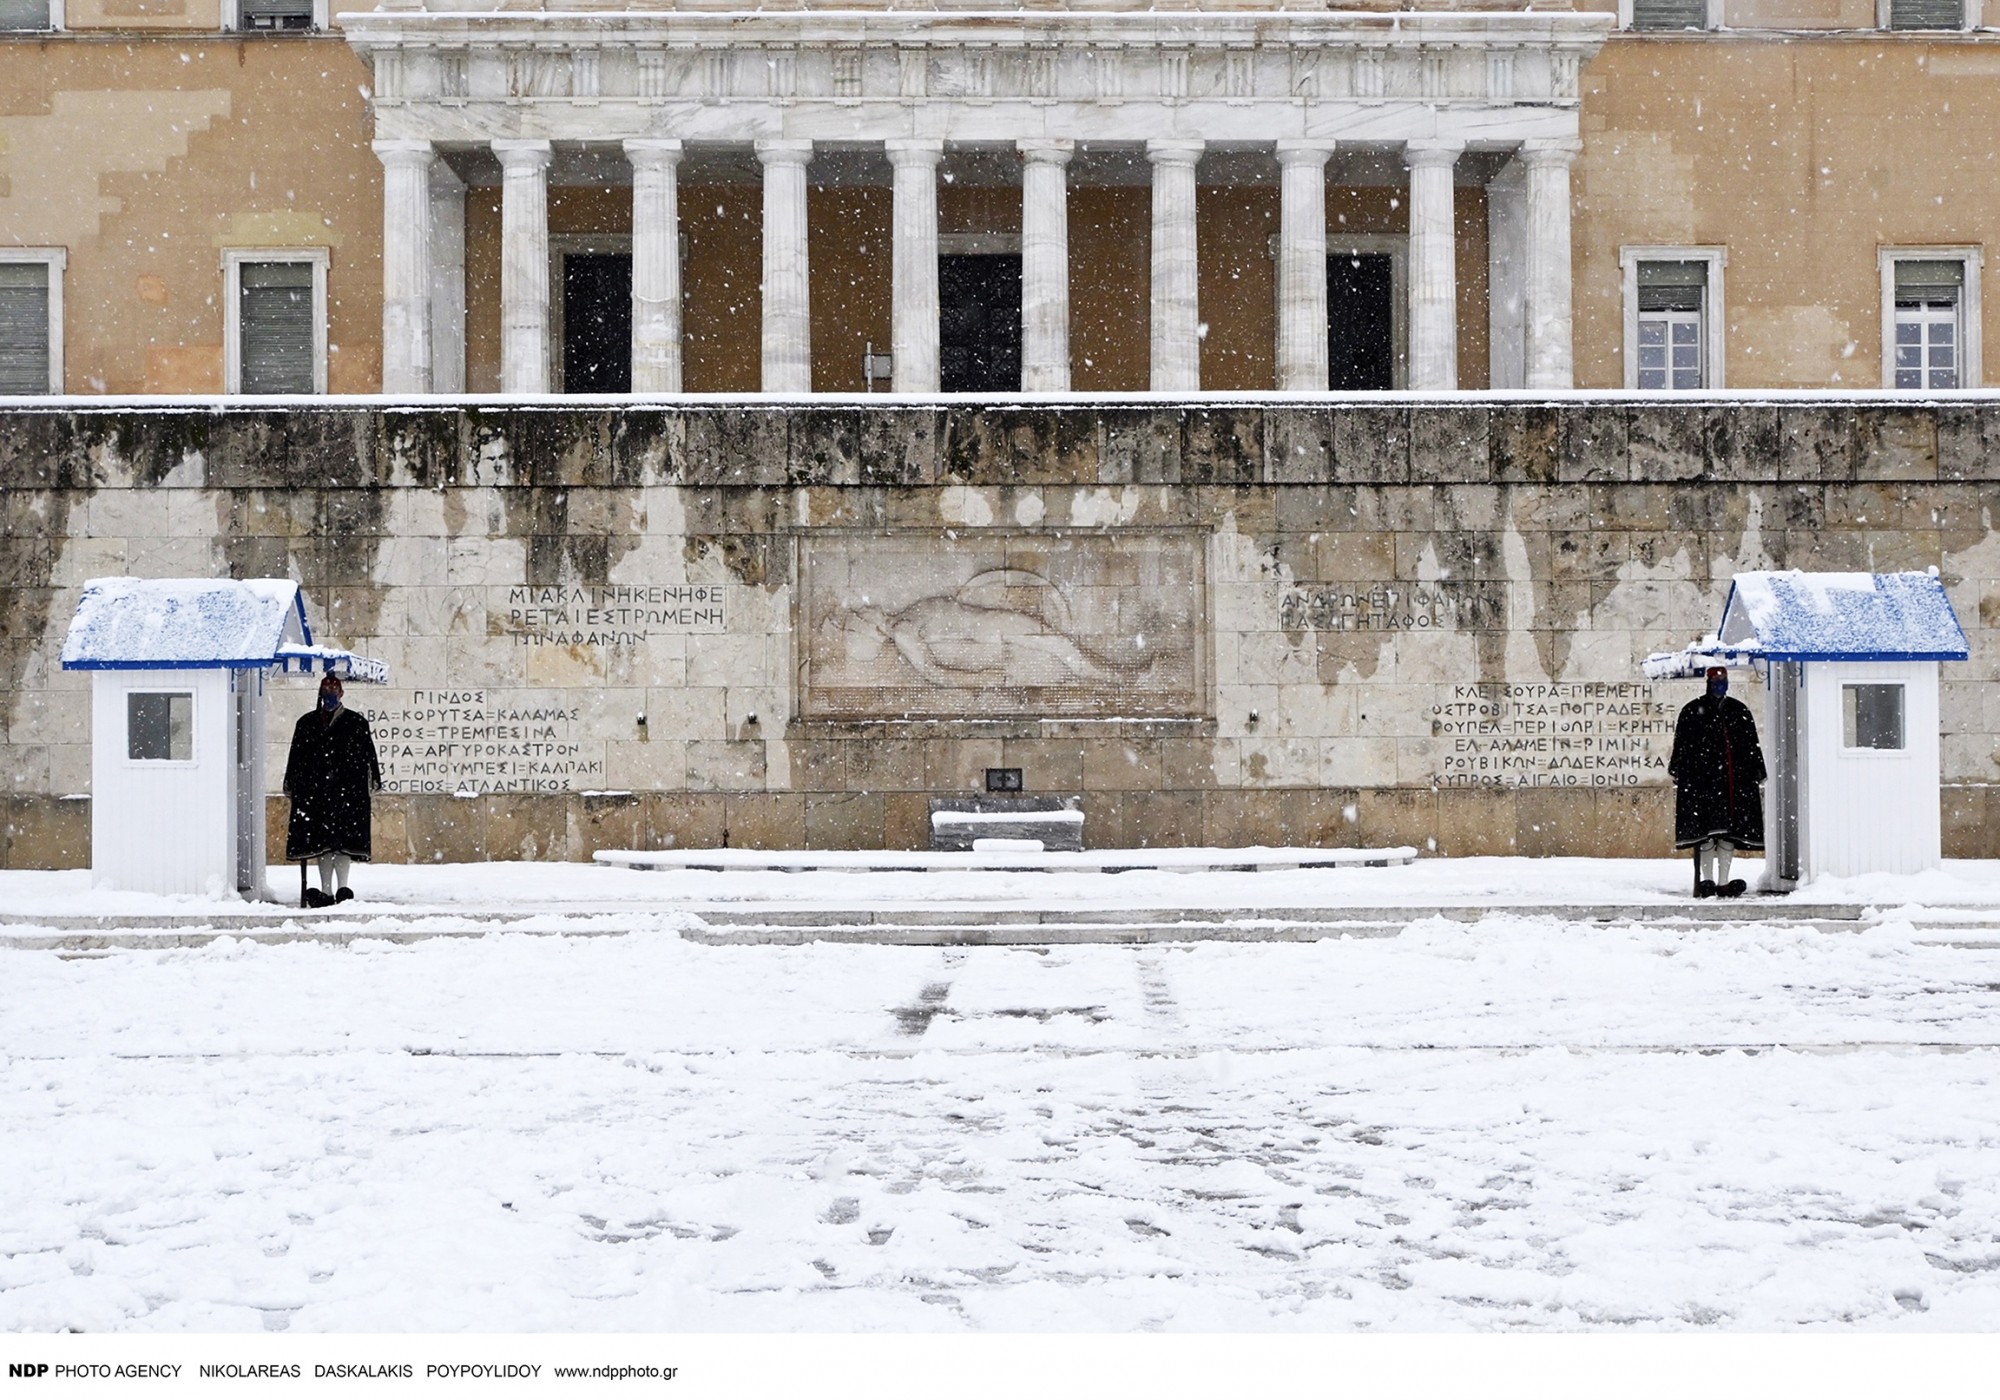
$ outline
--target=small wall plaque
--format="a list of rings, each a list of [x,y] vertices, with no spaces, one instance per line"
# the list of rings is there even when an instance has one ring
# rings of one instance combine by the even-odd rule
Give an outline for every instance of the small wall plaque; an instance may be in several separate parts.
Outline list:
[[[985,772],[985,786],[988,793],[1018,793],[1023,791],[1023,770],[1019,768],[987,768]]]

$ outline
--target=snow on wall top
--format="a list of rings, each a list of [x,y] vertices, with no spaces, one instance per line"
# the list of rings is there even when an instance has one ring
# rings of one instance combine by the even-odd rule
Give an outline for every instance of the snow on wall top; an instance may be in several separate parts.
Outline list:
[[[298,583],[288,580],[143,579],[118,577],[87,581],[65,640],[61,664],[67,669],[261,668],[271,666],[285,644],[308,645],[311,640]]]
[[[1753,647],[1772,660],[1965,660],[1969,655],[1968,643],[1938,577],[1931,572],[1870,573],[1811,573],[1794,570],[1748,572],[1735,575],[1718,636],[1724,645]]]

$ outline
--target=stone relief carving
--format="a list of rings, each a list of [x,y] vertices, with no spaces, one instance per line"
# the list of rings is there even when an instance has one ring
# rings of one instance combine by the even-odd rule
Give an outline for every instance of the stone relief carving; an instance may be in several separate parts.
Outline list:
[[[1202,551],[1197,536],[1185,533],[1070,537],[989,533],[942,536],[914,533],[813,536],[802,545],[801,714],[807,719],[1192,717],[1206,712],[1207,648]]]

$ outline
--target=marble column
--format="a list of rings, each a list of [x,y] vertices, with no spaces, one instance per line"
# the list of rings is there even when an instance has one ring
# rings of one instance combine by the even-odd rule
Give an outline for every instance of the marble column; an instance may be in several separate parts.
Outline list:
[[[1447,390],[1457,388],[1457,324],[1453,171],[1462,144],[1442,141],[1412,141],[1405,146],[1405,159],[1410,171],[1408,282],[1409,286],[1409,387],[1416,390]]]
[[[773,393],[809,393],[812,388],[807,212],[807,167],[812,155],[812,142],[804,140],[759,140],[755,147],[763,168],[762,367],[762,390]]]
[[[1330,142],[1279,141],[1275,147],[1281,170],[1281,202],[1277,286],[1276,388],[1283,390],[1323,392],[1328,388],[1329,366],[1325,168],[1334,148]]]
[[[382,391],[389,394],[429,393],[432,389],[431,273],[431,172],[437,158],[429,141],[376,141],[372,146],[384,169],[384,197]]]
[[[1197,140],[1149,140],[1146,153],[1153,166],[1151,278],[1151,389],[1166,392],[1187,392],[1200,390],[1200,338],[1196,246],[1196,167],[1204,146]]]
[[[1022,389],[1032,391],[1067,391],[1070,387],[1069,318],[1069,266],[1066,185],[1066,168],[1073,155],[1074,143],[1068,140],[1023,140],[1017,143],[1023,157],[1022,196],[1023,285],[1022,290]]]
[[[1533,139],[1522,143],[1521,159],[1526,171],[1526,201],[1527,249],[1525,323],[1526,388],[1532,389],[1564,389],[1573,387],[1571,200],[1570,169],[1581,145],[1580,141]]]
[[[937,198],[937,169],[944,148],[940,140],[895,139],[884,143],[893,168],[892,301],[892,388],[897,393],[935,394],[940,388],[939,233]]]
[[[680,140],[630,139],[623,143],[633,174],[632,309],[631,388],[634,393],[678,394],[682,387],[682,339],[681,276],[677,200],[677,170],[683,152]]]
[[[465,327],[466,323],[465,244],[466,185],[441,158],[432,165],[430,184],[431,254],[429,303],[431,328],[431,388],[438,394],[459,394],[465,392]]]
[[[1492,389],[1521,389],[1526,387],[1525,348],[1526,269],[1528,257],[1525,175],[1521,161],[1509,160],[1487,184],[1489,384]]]
[[[502,314],[502,392],[510,394],[548,393],[551,387],[549,330],[550,288],[547,212],[547,174],[552,148],[545,140],[493,140],[491,146],[503,169],[501,298]]]

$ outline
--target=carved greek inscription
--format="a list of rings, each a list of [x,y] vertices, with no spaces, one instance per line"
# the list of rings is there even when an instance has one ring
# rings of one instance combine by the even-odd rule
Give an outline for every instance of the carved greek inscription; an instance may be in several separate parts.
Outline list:
[[[513,587],[505,590],[507,629],[519,647],[628,647],[641,645],[652,635],[720,632],[725,630],[724,590],[721,585],[607,585],[603,586]]]
[[[1314,583],[1289,587],[1279,600],[1279,626],[1286,631],[1312,630],[1326,632],[1492,629],[1505,627],[1505,585],[1485,582],[1407,582]]]
[[[561,792],[602,786],[604,777],[603,746],[577,739],[578,708],[551,702],[543,692],[501,693],[482,689],[410,691],[405,699],[368,712],[387,792],[446,794]]]
[[[1674,723],[1674,710],[1645,683],[1558,682],[1455,685],[1431,710],[1432,735],[1439,740],[1437,782],[1444,787],[1628,787],[1664,782]]]

